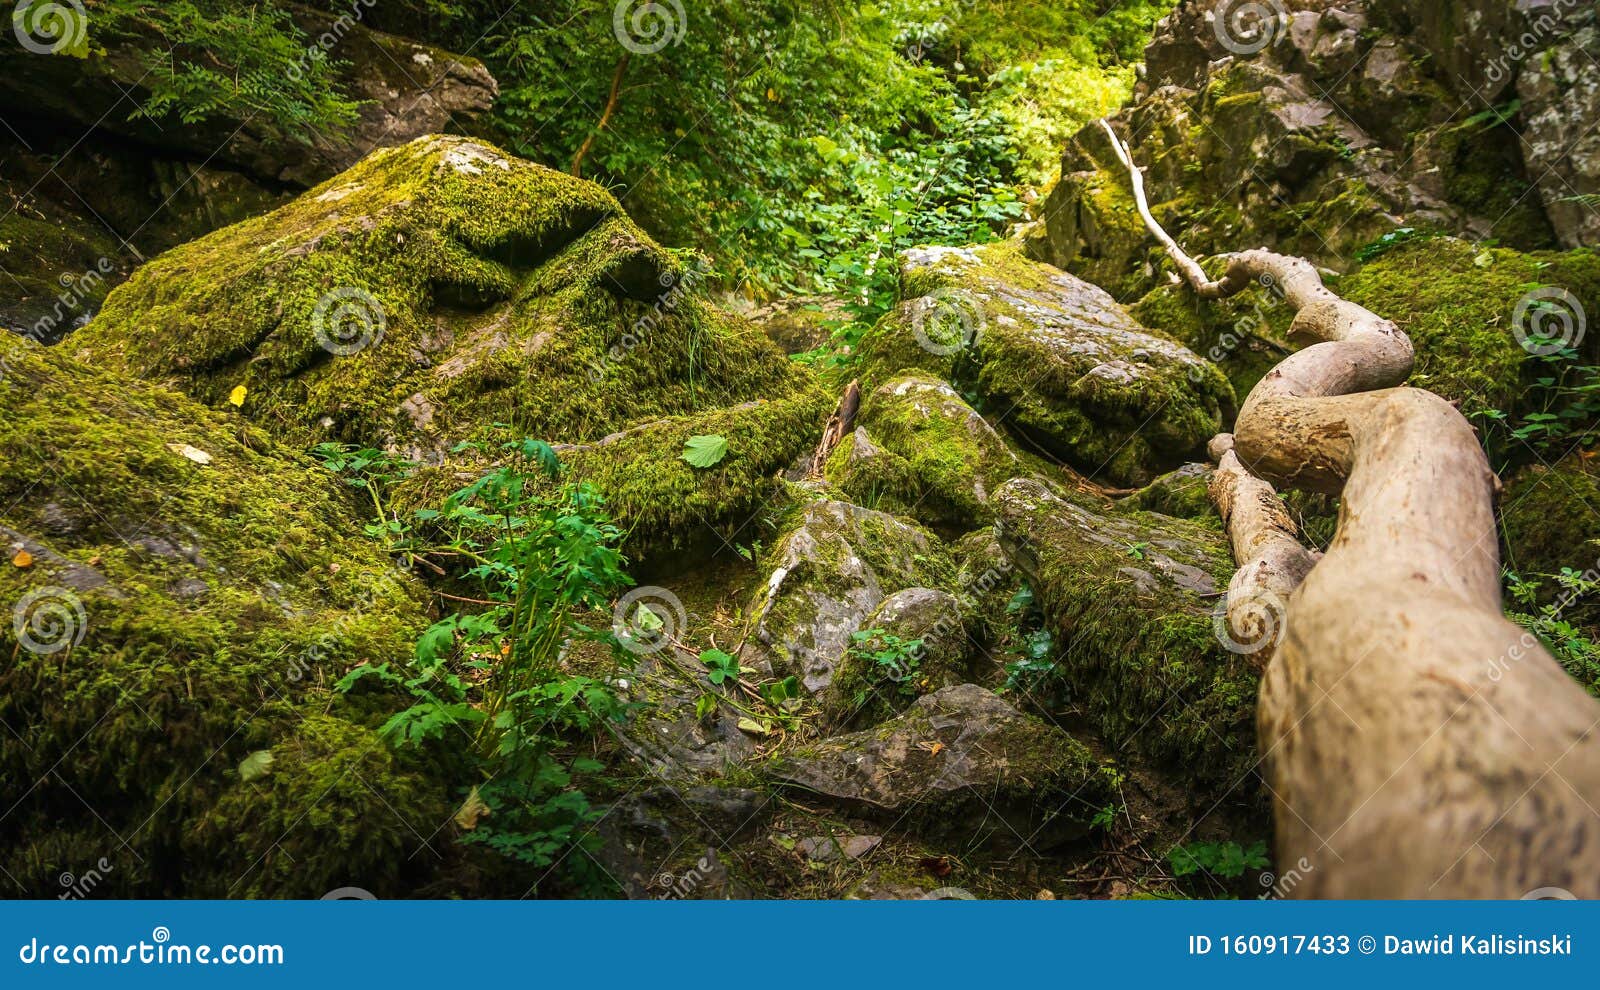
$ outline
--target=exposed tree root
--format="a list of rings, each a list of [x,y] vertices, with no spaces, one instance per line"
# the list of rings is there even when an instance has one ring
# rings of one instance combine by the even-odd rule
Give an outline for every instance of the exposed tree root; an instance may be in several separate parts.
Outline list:
[[[1197,295],[1215,300],[1255,284],[1278,285],[1295,313],[1290,341],[1305,346],[1275,367],[1245,399],[1233,435],[1212,441],[1219,468],[1211,492],[1227,524],[1240,569],[1229,586],[1228,625],[1235,639],[1276,635],[1260,690],[1258,735],[1275,812],[1278,873],[1298,875],[1295,897],[1513,897],[1555,889],[1582,897],[1600,897],[1600,707],[1531,635],[1503,617],[1493,504],[1497,484],[1471,426],[1452,405],[1430,392],[1402,386],[1412,367],[1412,344],[1393,323],[1334,295],[1307,261],[1258,249],[1230,255],[1224,277],[1213,281],[1155,221],[1127,146],[1105,126],[1131,177],[1141,215]],[[1342,494],[1338,532],[1321,560],[1301,547],[1272,485]]]

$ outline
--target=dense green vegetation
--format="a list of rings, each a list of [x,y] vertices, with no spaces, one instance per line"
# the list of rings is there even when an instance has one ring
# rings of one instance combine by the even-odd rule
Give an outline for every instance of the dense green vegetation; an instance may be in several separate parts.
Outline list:
[[[501,83],[501,96],[481,129],[513,153],[608,183],[635,217],[669,244],[700,247],[753,292],[827,289],[882,303],[894,251],[914,243],[965,243],[989,239],[1023,216],[1026,191],[1052,180],[1064,136],[1126,98],[1149,26],[1171,6],[1170,0],[1078,0],[1056,5],[1021,5],[990,0],[708,0],[685,7],[681,21],[638,28],[661,31],[636,53],[619,41],[635,24],[614,20],[612,6],[573,0],[510,7],[484,0],[410,0],[367,7],[362,0],[321,0],[313,6],[387,30],[406,30],[485,61]],[[348,124],[358,107],[338,86],[339,46],[325,53],[283,11],[235,0],[103,0],[91,3],[89,47],[122,37],[158,38],[148,57],[154,94],[138,113],[190,124],[223,113],[255,113],[302,137]]]

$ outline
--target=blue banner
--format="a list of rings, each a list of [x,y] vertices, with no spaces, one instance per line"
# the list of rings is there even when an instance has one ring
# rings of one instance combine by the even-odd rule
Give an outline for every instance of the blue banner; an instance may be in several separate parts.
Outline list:
[[[324,986],[336,978],[477,985],[512,978],[518,986],[680,984],[761,986],[823,981],[829,987],[885,987],[1033,977],[1055,984],[1100,979],[1145,987],[1165,978],[1203,984],[1288,975],[1301,986],[1335,985],[1350,990],[1350,979],[1593,980],[1600,957],[1600,906],[1593,902],[1032,902],[360,902],[13,902],[0,904],[0,986]]]

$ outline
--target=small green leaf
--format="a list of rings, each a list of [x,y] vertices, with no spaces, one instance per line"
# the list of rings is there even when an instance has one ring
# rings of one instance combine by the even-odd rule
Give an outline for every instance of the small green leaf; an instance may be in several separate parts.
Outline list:
[[[724,459],[728,451],[728,441],[720,435],[697,435],[691,437],[686,441],[682,459],[694,467],[704,469],[715,466]]]
[[[273,753],[269,750],[258,750],[248,755],[239,765],[238,770],[241,780],[245,782],[250,782],[263,777],[269,773],[274,761]]]

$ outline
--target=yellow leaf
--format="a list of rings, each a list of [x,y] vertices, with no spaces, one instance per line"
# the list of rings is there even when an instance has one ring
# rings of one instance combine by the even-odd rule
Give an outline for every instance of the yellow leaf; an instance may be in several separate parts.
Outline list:
[[[765,724],[749,718],[740,718],[737,723],[738,729],[747,733],[760,736],[764,736],[768,734],[770,730]]]
[[[243,385],[239,385],[232,390],[229,397],[229,402],[236,407],[241,407],[244,403],[247,393],[247,387]]]
[[[34,559],[32,555],[25,549],[19,549],[12,559],[12,563],[18,568],[28,568],[32,566]]]
[[[766,95],[768,100],[775,102],[778,100],[778,96],[774,89],[769,87]]]
[[[477,786],[474,786],[465,800],[454,816],[455,823],[464,831],[473,831],[481,819],[491,814],[491,808],[481,799]]]

